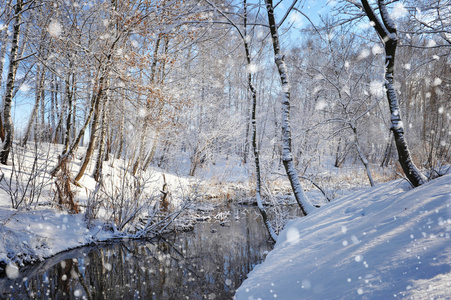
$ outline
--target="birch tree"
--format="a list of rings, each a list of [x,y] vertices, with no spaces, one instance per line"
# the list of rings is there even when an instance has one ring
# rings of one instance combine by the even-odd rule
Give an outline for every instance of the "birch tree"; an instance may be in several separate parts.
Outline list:
[[[315,210],[314,206],[309,201],[300,182],[297,170],[296,170],[293,158],[291,142],[290,107],[290,86],[287,69],[284,59],[284,55],[281,50],[281,48],[278,31],[278,25],[275,20],[274,8],[272,0],[265,0],[268,19],[274,53],[274,58],[281,81],[282,93],[282,98],[281,102],[282,106],[282,161],[284,166],[297,202],[303,214],[307,215]]]
[[[25,2],[22,0],[17,0],[14,6],[14,21],[11,44],[11,47],[9,55],[9,65],[5,95],[4,99],[3,122],[5,133],[5,138],[2,149],[0,152],[0,163],[7,165],[8,157],[12,147],[14,136],[14,126],[11,114],[12,103],[17,69],[19,65],[20,56],[18,58],[19,46],[19,39],[21,31],[22,19],[22,14],[26,6],[30,7],[34,1],[33,0]]]
[[[393,133],[398,154],[400,164],[407,178],[414,187],[421,185],[426,181],[425,177],[413,162],[405,136],[404,124],[401,117],[399,104],[394,83],[394,73],[396,49],[398,42],[398,38],[396,26],[393,20],[389,14],[384,0],[378,0],[378,5],[380,17],[376,15],[375,10],[372,8],[367,0],[361,0],[362,7],[370,21],[374,24],[374,28],[379,36],[384,45],[385,55],[385,82],[386,96],[389,104],[391,116],[390,118],[391,126],[390,128]]]
[[[251,96],[251,115],[250,119],[251,123],[251,130],[252,134],[251,141],[253,152],[255,165],[256,187],[255,186],[257,204],[265,225],[272,240],[277,241],[277,235],[272,226],[268,217],[266,210],[263,205],[261,193],[262,185],[261,178],[260,155],[259,156],[260,151],[257,140],[257,122],[256,118],[257,106],[257,90],[253,82],[253,67],[250,46],[251,37],[248,33],[248,5],[246,0],[243,0],[243,15],[242,13],[243,23],[242,30],[227,14],[218,8],[218,7],[207,0],[207,2],[217,10],[237,31],[242,41],[244,48],[246,63],[246,72],[248,89]]]

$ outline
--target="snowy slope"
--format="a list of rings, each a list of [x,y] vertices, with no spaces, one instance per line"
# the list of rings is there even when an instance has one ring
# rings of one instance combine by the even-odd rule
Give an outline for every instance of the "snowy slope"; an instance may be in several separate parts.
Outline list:
[[[432,181],[421,187],[412,190],[405,181],[399,180],[387,183],[337,199],[308,216],[289,223],[279,237],[274,250],[269,253],[265,262],[254,269],[236,293],[236,299],[390,299],[398,298],[419,299],[451,299],[451,174]]]

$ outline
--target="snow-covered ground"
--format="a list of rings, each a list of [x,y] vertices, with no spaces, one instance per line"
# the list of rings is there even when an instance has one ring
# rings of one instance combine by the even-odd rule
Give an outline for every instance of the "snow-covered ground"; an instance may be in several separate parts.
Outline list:
[[[358,176],[357,172],[364,174],[354,166],[352,170],[332,169],[319,179],[330,193],[344,195],[304,218],[290,222],[280,235],[275,248],[267,257],[266,262],[255,268],[237,292],[236,299],[329,299],[344,298],[382,299],[409,296],[414,299],[451,297],[451,174],[436,179],[419,188],[411,189],[406,181],[396,180],[369,188],[364,177]],[[88,225],[83,214],[70,214],[55,205],[53,178],[47,173],[57,162],[57,154],[61,152],[60,146],[48,145],[47,149],[27,149],[14,167],[0,165],[0,174],[4,175],[0,188],[0,261],[9,277],[14,278],[19,275],[19,268],[23,263],[41,260],[68,249],[114,238],[131,237],[126,234],[104,230],[109,214],[107,204],[101,207],[97,218]],[[250,166],[244,166],[236,159],[219,160],[213,165],[200,169],[197,178],[189,178],[176,172],[172,174],[157,168],[151,168],[146,174],[147,181],[144,200],[148,205],[159,199],[164,180],[169,184],[173,203],[181,202],[185,197],[198,196],[204,199],[221,198],[239,199],[240,191],[248,191],[254,186]],[[105,182],[110,182],[114,191],[128,176],[126,161],[115,160],[104,164]],[[79,184],[80,188],[73,186],[76,201],[82,206],[87,204],[89,196],[97,186],[92,175],[93,162]],[[38,194],[27,194],[23,201],[33,202],[17,210],[11,208],[11,196],[7,191],[9,186],[20,195],[30,179]],[[281,198],[285,197],[287,181],[279,175],[267,181],[267,190]],[[321,205],[325,203],[324,197],[310,186],[308,193],[315,203]],[[77,155],[71,164],[73,174],[78,170],[82,155]],[[32,164],[37,156],[37,166],[33,171]],[[11,179],[11,171],[16,167],[16,171]],[[341,184],[339,189],[335,186],[338,180]]]
[[[344,196],[319,209],[309,216],[290,222],[280,234],[274,250],[270,252],[265,261],[251,272],[235,295],[236,299],[337,299],[451,299],[451,175],[446,175],[412,190],[406,181],[398,180],[385,183]]]
[[[98,219],[90,221],[89,226],[84,217],[84,209],[78,214],[70,214],[65,210],[58,209],[54,197],[55,187],[53,183],[56,179],[50,176],[49,171],[57,164],[57,157],[63,146],[48,144],[41,146],[36,150],[31,142],[25,151],[17,146],[18,152],[14,154],[15,164],[0,165],[0,176],[4,176],[0,182],[0,273],[3,265],[7,265],[6,270],[7,275],[15,276],[18,268],[25,263],[37,261],[44,259],[66,250],[101,241],[122,237],[119,233],[103,229],[105,223],[111,223],[111,213],[108,209],[108,204],[101,205],[97,214]],[[170,174],[158,168],[150,168],[143,177],[147,181],[143,185],[145,189],[143,199],[150,203],[158,201],[164,181],[168,184],[171,197],[172,205],[189,196],[191,186],[197,184],[195,179]],[[105,186],[112,185],[111,190],[121,189],[124,185],[133,184],[131,177],[126,170],[127,166],[125,161],[112,159],[104,164]],[[80,206],[86,206],[89,197],[96,187],[96,182],[91,175],[95,163],[91,161],[88,170],[79,182],[79,187],[72,185],[75,201]],[[71,163],[71,173],[75,176],[81,162],[82,155],[78,154]],[[19,209],[12,209],[12,197],[16,203],[23,197],[23,202]],[[79,153],[83,153],[84,148],[80,148]],[[131,181],[123,182],[124,178]],[[35,157],[37,159],[34,167]]]

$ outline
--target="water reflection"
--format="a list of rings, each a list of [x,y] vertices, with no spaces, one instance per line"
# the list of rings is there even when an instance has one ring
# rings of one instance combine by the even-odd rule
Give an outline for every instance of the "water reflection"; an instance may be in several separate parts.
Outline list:
[[[261,219],[254,207],[230,206],[229,222],[212,222],[198,223],[193,231],[170,236],[164,239],[149,241],[130,241],[94,247],[87,247],[64,253],[37,265],[21,269],[19,279],[0,279],[0,297],[8,299],[178,299],[232,299],[236,288],[240,285],[249,271],[262,260],[264,254],[272,248]]]

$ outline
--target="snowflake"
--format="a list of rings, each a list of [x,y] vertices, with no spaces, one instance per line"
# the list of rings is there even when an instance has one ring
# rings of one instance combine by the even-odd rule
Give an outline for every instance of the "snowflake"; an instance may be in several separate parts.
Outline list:
[[[11,263],[6,266],[5,271],[6,274],[9,279],[15,279],[19,277],[19,268],[13,263]]]
[[[440,78],[436,77],[434,80],[432,85],[434,86],[438,86],[442,84],[442,80]]]
[[[379,54],[382,54],[384,51],[377,43],[374,47],[373,45],[372,52],[374,56],[375,54],[375,56]]]
[[[378,97],[382,97],[384,94],[384,90],[382,82],[378,80],[374,80],[370,82],[370,93],[374,96]]]
[[[404,7],[403,3],[399,2],[396,2],[394,6],[392,11],[391,14],[390,14],[393,19],[397,19],[406,16],[408,13],[407,9]]]
[[[293,12],[290,16],[289,18],[292,23],[297,27],[301,27],[303,24],[302,20],[302,16],[297,12]]]
[[[361,60],[369,56],[370,55],[370,51],[367,49],[363,49],[359,55],[357,59],[357,60]]]
[[[327,105],[326,101],[322,100],[319,100],[316,104],[315,109],[318,110],[323,110]]]
[[[252,63],[248,65],[247,68],[246,67],[248,73],[253,74],[257,72],[258,70],[258,66],[254,64],[252,64]]]
[[[427,44],[427,47],[432,47],[436,46],[436,42],[433,40],[429,40]]]
[[[288,229],[287,234],[287,240],[290,244],[294,244],[298,242],[300,237],[299,232],[296,228],[292,227]]]
[[[60,23],[54,20],[52,20],[49,25],[47,31],[48,29],[49,34],[53,37],[58,37],[61,35],[62,31],[62,27]]]

